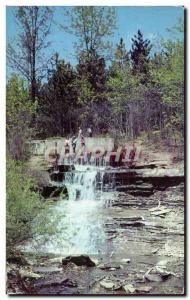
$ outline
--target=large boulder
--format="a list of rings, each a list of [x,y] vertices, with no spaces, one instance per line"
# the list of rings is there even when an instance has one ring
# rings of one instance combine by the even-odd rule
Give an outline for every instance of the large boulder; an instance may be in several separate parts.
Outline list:
[[[63,259],[62,260],[62,265],[66,265],[71,262],[72,263],[73,263],[78,266],[82,266],[93,267],[96,265],[95,262],[90,259],[89,256],[85,255],[76,255],[74,256],[69,256]]]

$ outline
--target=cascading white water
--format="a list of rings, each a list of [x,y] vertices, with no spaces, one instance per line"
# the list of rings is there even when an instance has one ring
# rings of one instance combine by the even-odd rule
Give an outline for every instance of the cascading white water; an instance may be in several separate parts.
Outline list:
[[[74,170],[65,174],[65,179],[62,184],[66,186],[68,193],[68,199],[63,199],[57,202],[57,204],[49,208],[37,217],[34,223],[34,228],[43,226],[44,232],[43,234],[37,233],[34,238],[27,243],[21,248],[25,251],[34,252],[59,254],[63,255],[84,254],[98,254],[99,251],[103,251],[105,244],[105,233],[103,227],[103,215],[101,215],[101,207],[103,207],[103,203],[102,198],[96,190],[96,182],[98,171],[97,167],[77,165]],[[103,179],[103,171],[100,177],[101,182]],[[102,188],[102,183],[100,182],[101,190]]]
[[[69,201],[73,201],[77,200],[84,201],[94,201],[95,199],[96,182],[97,170],[91,169],[88,168],[84,166],[80,166],[80,169],[75,171],[76,172],[69,172],[65,174],[65,178],[64,183],[67,189],[69,198]]]

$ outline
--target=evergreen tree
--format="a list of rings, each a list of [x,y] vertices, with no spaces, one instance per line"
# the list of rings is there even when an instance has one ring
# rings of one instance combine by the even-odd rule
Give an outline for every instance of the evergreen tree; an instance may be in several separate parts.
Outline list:
[[[82,109],[81,120],[83,127],[89,126],[89,122],[93,125],[94,129],[97,133],[103,129],[107,129],[107,119],[109,115],[109,104],[107,99],[106,90],[107,70],[106,72],[105,62],[104,58],[100,57],[95,51],[89,51],[88,55],[84,55],[84,53],[80,56],[79,63],[77,66],[78,84],[80,90],[80,94],[78,99],[81,105],[83,103]]]
[[[123,42],[123,38],[120,38],[120,40],[118,44],[116,45],[116,49],[114,57],[114,61],[119,64],[119,66],[123,69],[124,69],[129,61],[129,56],[125,46],[125,43]]]
[[[80,56],[79,63],[77,67],[78,76],[80,77],[84,75],[85,73],[85,76],[88,80],[97,96],[98,96],[98,93],[103,92],[105,88],[106,77],[105,62],[104,58],[100,57],[94,50],[91,50],[89,55],[88,56],[84,55],[84,54]]]
[[[59,60],[56,56],[55,69],[49,71],[49,78],[48,82],[41,87],[39,103],[40,105],[39,115],[37,120],[39,129],[41,128],[45,129],[40,133],[47,136],[57,135],[61,136],[69,133],[73,131],[73,125],[72,121],[76,119],[72,116],[77,108],[77,90],[75,86],[76,74],[70,65],[71,64],[66,64],[63,60]]]
[[[130,51],[130,55],[131,57],[133,74],[135,75],[139,75],[142,77],[141,82],[144,83],[147,78],[147,77],[149,70],[149,60],[150,60],[149,56],[152,46],[150,43],[150,40],[146,39],[146,40],[143,39],[143,35],[139,29],[138,32],[132,39],[133,44],[132,45],[132,50]]]

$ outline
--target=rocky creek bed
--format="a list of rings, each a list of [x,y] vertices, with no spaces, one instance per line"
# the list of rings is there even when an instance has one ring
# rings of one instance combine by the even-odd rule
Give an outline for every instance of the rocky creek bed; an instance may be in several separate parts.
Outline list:
[[[27,294],[50,295],[70,294],[74,295],[83,294],[94,294],[98,295],[113,294],[117,295],[134,294],[170,294],[179,295],[184,294],[184,198],[183,183],[177,186],[169,187],[164,191],[157,191],[148,197],[135,196],[127,194],[126,192],[116,192],[105,194],[109,196],[105,204],[94,213],[94,218],[101,219],[101,230],[103,231],[105,240],[96,253],[79,253],[65,259],[66,254],[42,253],[37,255],[30,253],[24,253],[25,261],[22,265],[13,261],[9,261],[7,265],[7,290],[8,294]],[[99,235],[98,228],[96,234]]]

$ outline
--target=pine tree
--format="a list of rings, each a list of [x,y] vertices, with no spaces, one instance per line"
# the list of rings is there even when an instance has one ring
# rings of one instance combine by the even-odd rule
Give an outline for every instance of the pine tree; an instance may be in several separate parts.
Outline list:
[[[79,63],[77,67],[78,74],[80,77],[85,75],[85,78],[88,80],[95,92],[95,93],[99,93],[104,91],[105,87],[106,77],[105,62],[104,58],[100,57],[94,50],[92,50],[85,56],[84,54],[80,56]]]
[[[114,61],[119,64],[120,68],[124,69],[129,61],[129,56],[125,46],[125,43],[123,42],[123,38],[120,38],[120,42],[116,45],[116,50],[115,52]]]
[[[43,128],[45,131],[41,132],[42,136],[46,136],[57,135],[61,136],[72,132],[73,128],[72,120],[76,118],[73,117],[74,111],[74,107],[76,110],[77,106],[76,102],[77,96],[77,91],[75,87],[76,73],[73,69],[70,64],[65,63],[64,60],[60,60],[56,54],[55,59],[55,67],[53,70],[49,70],[49,79],[47,83],[44,83],[40,90],[39,105],[40,106],[38,118],[37,120],[38,128]]]
[[[149,56],[152,46],[150,43],[150,40],[146,39],[146,40],[143,39],[143,35],[140,30],[138,30],[138,34],[133,37],[132,40],[133,44],[132,45],[132,50],[130,51],[130,55],[131,57],[133,74],[135,75],[139,75],[143,77],[142,80],[142,84],[147,76],[143,76],[143,75],[147,75],[149,70]]]
[[[79,101],[81,105],[82,110],[81,126],[85,127],[91,124],[93,127],[93,131],[99,132],[102,130],[107,128],[107,119],[109,116],[109,105],[106,94],[106,90],[107,72],[104,58],[99,56],[94,50],[91,50],[86,56],[84,52],[80,57],[79,63],[77,66],[78,85],[80,90]]]

